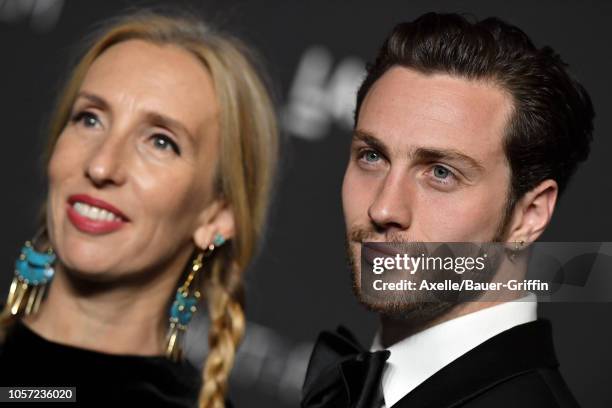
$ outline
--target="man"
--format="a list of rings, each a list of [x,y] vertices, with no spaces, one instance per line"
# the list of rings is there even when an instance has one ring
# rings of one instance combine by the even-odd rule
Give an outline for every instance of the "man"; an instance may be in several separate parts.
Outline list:
[[[341,328],[337,334],[322,333],[312,357],[304,387],[303,407],[569,407],[578,406],[558,371],[549,322],[537,319],[535,295],[528,295],[519,302],[464,302],[445,307],[413,298],[413,302],[372,303],[361,288],[361,251],[363,242],[503,242],[512,254],[500,261],[500,270],[509,265],[526,270],[526,248],[541,235],[550,221],[557,200],[580,162],[587,158],[592,137],[594,111],[586,91],[566,72],[566,64],[548,47],[537,49],[522,31],[493,17],[473,24],[461,16],[429,13],[412,22],[397,25],[387,39],[358,92],[354,133],[342,191],[348,246],[356,292],[362,303],[381,314],[381,328],[370,353],[360,349],[351,335]]]

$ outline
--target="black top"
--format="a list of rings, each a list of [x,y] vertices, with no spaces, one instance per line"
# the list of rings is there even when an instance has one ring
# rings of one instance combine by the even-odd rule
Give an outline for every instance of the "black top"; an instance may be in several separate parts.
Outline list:
[[[164,357],[156,357],[107,354],[60,344],[48,341],[32,331],[21,322],[17,322],[10,330],[3,345],[0,346],[0,386],[67,386],[76,387],[76,402],[60,404],[68,407],[89,406],[122,407],[126,406],[159,407],[195,407],[201,384],[199,371],[188,362],[175,363]]]

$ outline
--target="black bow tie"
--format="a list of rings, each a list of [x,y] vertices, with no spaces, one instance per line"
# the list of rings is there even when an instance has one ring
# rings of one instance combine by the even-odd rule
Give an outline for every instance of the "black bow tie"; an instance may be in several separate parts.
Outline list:
[[[320,334],[314,348],[308,368],[303,388],[302,408],[341,408],[345,407],[356,408],[370,408],[374,405],[380,383],[380,378],[386,361],[391,353],[386,350],[371,352],[365,350],[351,333],[343,327],[339,327],[335,333],[326,331]]]

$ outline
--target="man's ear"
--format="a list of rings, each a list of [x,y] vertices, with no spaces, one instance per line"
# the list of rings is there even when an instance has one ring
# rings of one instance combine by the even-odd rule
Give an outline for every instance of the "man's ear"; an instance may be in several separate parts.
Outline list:
[[[235,226],[234,215],[230,206],[224,200],[216,200],[203,210],[198,219],[198,226],[194,232],[193,237],[196,246],[202,249],[206,249],[213,241],[218,233],[226,240],[230,239],[234,236]]]
[[[523,241],[528,244],[538,239],[549,223],[553,214],[558,194],[558,185],[553,179],[547,179],[525,194],[516,204],[513,213],[508,236],[508,241],[518,242]]]

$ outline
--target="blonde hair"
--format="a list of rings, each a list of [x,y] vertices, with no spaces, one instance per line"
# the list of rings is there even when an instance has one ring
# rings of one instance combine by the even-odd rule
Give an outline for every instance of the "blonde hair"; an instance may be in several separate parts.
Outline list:
[[[252,62],[252,55],[240,41],[212,30],[200,21],[191,17],[171,17],[151,12],[140,12],[122,17],[103,29],[76,65],[58,100],[50,125],[50,135],[46,158],[47,163],[59,136],[68,122],[73,103],[84,78],[93,61],[112,45],[132,39],[144,40],[161,45],[175,45],[191,53],[200,60],[211,76],[220,108],[220,148],[216,179],[217,190],[234,213],[236,236],[207,259],[208,263],[202,279],[210,317],[209,336],[209,352],[203,368],[203,383],[199,398],[199,406],[209,408],[224,407],[228,378],[237,348],[245,329],[243,285],[243,272],[254,256],[262,234],[277,157],[278,135],[276,120],[270,97]]]

